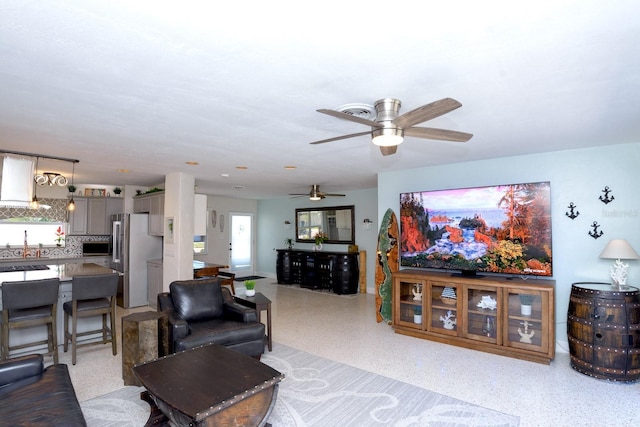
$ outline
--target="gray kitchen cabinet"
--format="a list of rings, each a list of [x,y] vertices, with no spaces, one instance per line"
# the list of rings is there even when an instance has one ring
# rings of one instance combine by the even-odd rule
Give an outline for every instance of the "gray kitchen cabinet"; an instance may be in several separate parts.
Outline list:
[[[148,213],[149,217],[148,234],[156,236],[164,236],[164,191],[156,192],[140,195],[134,198],[134,213]]]
[[[69,211],[69,228],[68,235],[85,235],[87,231],[87,217],[88,201],[86,198],[74,197],[75,208],[73,211]]]
[[[70,224],[69,231],[69,235],[107,235],[111,233],[111,214],[122,212],[123,206],[123,202],[121,198],[116,198],[94,197],[96,198],[73,197],[76,207],[74,211],[70,212],[69,219]]]
[[[152,309],[157,309],[157,295],[163,291],[163,260],[147,260],[148,296],[148,304]]]

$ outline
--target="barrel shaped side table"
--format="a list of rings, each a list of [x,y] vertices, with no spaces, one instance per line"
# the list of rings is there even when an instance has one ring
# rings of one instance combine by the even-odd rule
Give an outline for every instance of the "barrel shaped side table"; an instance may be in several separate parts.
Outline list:
[[[589,282],[578,282],[572,284],[567,320],[567,330],[572,368],[579,372],[596,378],[614,381],[631,382],[640,379],[640,290],[634,287],[623,290],[615,290],[609,283]]]

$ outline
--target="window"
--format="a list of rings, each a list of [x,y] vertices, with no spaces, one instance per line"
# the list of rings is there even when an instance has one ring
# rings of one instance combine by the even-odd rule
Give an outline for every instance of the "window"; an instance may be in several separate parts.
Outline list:
[[[4,222],[0,224],[0,234],[3,240],[0,244],[5,246],[14,247],[23,247],[25,240],[25,231],[27,242],[31,248],[40,245],[44,247],[54,247],[58,245],[64,246],[66,234],[66,224],[61,222],[56,223],[50,222],[45,223],[23,222],[14,222],[8,223]]]
[[[193,244],[193,248],[194,254],[206,254],[207,252],[206,239],[206,235],[197,235],[195,236],[194,237]]]

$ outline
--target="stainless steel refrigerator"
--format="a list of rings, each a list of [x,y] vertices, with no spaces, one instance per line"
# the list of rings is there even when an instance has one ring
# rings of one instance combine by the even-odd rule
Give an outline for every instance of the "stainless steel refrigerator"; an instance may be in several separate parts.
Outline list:
[[[144,306],[148,304],[147,261],[153,259],[162,259],[162,237],[148,235],[148,226],[149,216],[145,214],[132,214],[124,213],[112,215],[113,254],[110,265],[112,269],[117,270],[120,274],[120,280],[117,299],[117,305],[126,308]]]

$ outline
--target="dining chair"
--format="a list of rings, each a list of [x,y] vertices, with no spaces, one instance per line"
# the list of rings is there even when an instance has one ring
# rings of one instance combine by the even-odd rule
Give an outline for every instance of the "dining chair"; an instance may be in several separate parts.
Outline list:
[[[91,275],[82,275],[74,276],[72,280],[72,300],[63,303],[64,319],[64,352],[68,352],[68,345],[70,341],[72,348],[72,364],[76,365],[76,348],[91,345],[111,343],[113,356],[117,355],[115,312],[116,297],[118,286],[118,273],[113,274]],[[102,316],[102,328],[78,332],[78,319]],[[102,333],[102,342],[91,339],[79,343],[78,338],[83,336],[94,335]],[[72,319],[71,332],[69,328],[69,320],[70,316]],[[109,315],[109,323],[107,323],[107,315]]]
[[[58,347],[56,321],[57,306],[60,282],[57,278],[35,280],[2,282],[2,321],[1,356],[2,360],[10,359],[10,351],[39,346],[46,344],[48,352],[45,354],[53,357],[53,363],[58,365]],[[47,339],[23,343],[10,347],[10,331],[14,329],[29,328],[42,325],[47,327]]]
[[[234,287],[235,273],[220,272],[219,267],[206,267],[199,270],[195,273],[195,278],[204,278],[219,277],[221,286],[230,286],[232,294],[235,295],[235,285]]]

